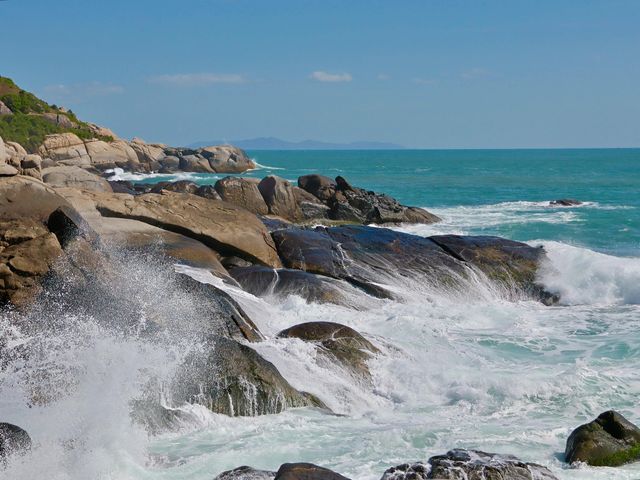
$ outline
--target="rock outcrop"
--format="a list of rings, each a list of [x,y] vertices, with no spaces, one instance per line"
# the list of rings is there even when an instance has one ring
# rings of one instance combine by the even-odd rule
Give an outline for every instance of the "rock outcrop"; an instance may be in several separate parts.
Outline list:
[[[258,188],[268,208],[269,213],[293,222],[299,221],[303,219],[303,215],[297,200],[294,188],[287,180],[272,175],[262,179],[258,185]]]
[[[58,166],[42,169],[42,180],[52,187],[67,187],[98,192],[112,192],[112,188],[107,180],[84,169],[76,166]]]
[[[259,180],[250,178],[230,177],[226,177],[217,181],[214,188],[222,200],[241,207],[257,215],[266,215],[269,210],[258,187]]]
[[[426,478],[433,479],[456,479],[479,480],[558,480],[546,467],[536,464],[523,462],[512,455],[503,455],[483,452],[474,450],[454,449],[443,455],[433,457],[429,459],[430,471]]]
[[[282,331],[278,334],[278,338],[296,338],[317,345],[320,354],[324,355],[332,361],[336,361],[356,376],[370,381],[370,373],[367,362],[371,357],[380,351],[373,344],[352,328],[332,322],[308,322],[291,327]]]
[[[616,411],[608,411],[601,414],[594,420],[575,429],[568,438],[565,453],[565,458],[568,463],[582,462],[595,466],[618,466],[623,464],[640,460],[640,429]]]
[[[380,480],[428,480],[429,478],[430,465],[419,462],[407,463],[392,467],[386,470]]]
[[[276,472],[262,470],[258,470],[248,466],[242,466],[231,470],[223,472],[215,477],[214,480],[272,480],[276,477]]]
[[[308,463],[286,463],[281,466],[276,474],[275,479],[278,480],[349,480],[348,478],[326,468]]]
[[[162,194],[146,194],[135,196],[120,194],[93,194],[96,207],[103,216],[123,218],[141,221],[175,233],[182,234],[195,239],[224,255],[237,255],[263,265],[279,268],[281,265],[272,240],[263,224],[254,215],[243,209],[224,202],[212,201],[193,195],[166,192]]]
[[[191,355],[176,376],[173,397],[174,401],[195,403],[205,406],[213,412],[234,416],[251,416],[278,413],[290,408],[310,406],[326,408],[323,403],[312,395],[297,391],[284,379],[275,366],[259,355],[256,351],[245,345],[224,337],[218,337],[213,343],[210,353]]]
[[[407,222],[428,224],[438,222],[440,218],[422,209],[402,205],[396,200],[390,196],[369,191],[353,186],[345,179],[339,176],[334,181],[321,175],[308,175],[298,178],[298,186],[317,198],[330,209],[326,213],[329,219],[351,223],[373,223],[378,224]]]

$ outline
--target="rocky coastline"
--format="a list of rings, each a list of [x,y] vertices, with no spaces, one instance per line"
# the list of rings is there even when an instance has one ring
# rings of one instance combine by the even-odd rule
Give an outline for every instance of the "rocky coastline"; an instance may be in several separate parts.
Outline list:
[[[0,301],[6,310],[14,312],[16,325],[32,333],[56,327],[38,320],[46,312],[82,312],[103,323],[157,342],[179,332],[202,347],[184,356],[182,367],[167,382],[174,404],[197,403],[214,412],[231,416],[273,415],[292,408],[309,407],[332,413],[320,397],[295,389],[273,364],[251,347],[266,338],[240,304],[223,289],[226,284],[254,295],[300,296],[310,303],[331,303],[364,310],[349,293],[354,292],[372,299],[403,301],[400,285],[421,284],[447,292],[462,292],[480,278],[506,300],[534,300],[552,306],[560,299],[537,282],[537,272],[546,261],[545,249],[497,237],[445,235],[418,237],[385,227],[406,223],[435,223],[441,219],[425,209],[403,205],[391,196],[352,186],[347,179],[313,174],[300,177],[296,185],[275,175],[259,179],[230,175],[208,186],[185,181],[144,184],[109,180],[109,171],[118,168],[131,172],[240,174],[257,166],[242,150],[228,145],[189,149],[120,139],[107,129],[93,125],[96,135],[112,140],[82,139],[70,132],[48,135],[34,154],[13,141],[0,139]],[[554,475],[543,466],[524,462],[512,456],[457,449],[426,460],[391,467],[382,475],[383,480],[444,478],[493,479],[554,479]],[[309,322],[290,326],[276,336],[306,341],[327,361],[342,365],[358,383],[370,384],[369,359],[386,354],[384,345],[336,322]],[[616,412],[604,412],[595,421],[577,428],[568,439],[565,461],[614,466],[640,459],[640,430]],[[126,275],[131,256],[143,256],[167,283],[167,298],[160,300],[152,313],[143,301],[124,304],[112,301],[114,286]],[[313,464],[284,464],[275,472],[243,467],[219,474],[215,479],[345,479],[339,474]],[[153,433],[170,430],[179,413],[160,401],[154,387],[157,379],[149,378],[149,393],[134,404],[133,418]],[[31,448],[28,433],[14,425],[0,423],[0,457],[2,461]],[[175,263],[209,272],[220,284],[201,283],[175,269]],[[29,353],[0,343],[0,364],[4,368]],[[33,404],[52,402],[60,392],[50,391],[45,383],[30,394]],[[184,291],[190,295],[189,311],[177,313],[171,306]],[[143,329],[137,325],[143,308],[147,319]]]

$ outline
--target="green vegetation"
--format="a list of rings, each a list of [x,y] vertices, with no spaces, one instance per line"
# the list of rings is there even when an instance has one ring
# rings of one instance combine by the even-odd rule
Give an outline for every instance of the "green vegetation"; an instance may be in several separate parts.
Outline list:
[[[112,137],[105,137],[94,134],[88,124],[79,120],[71,110],[66,111],[54,105],[50,105],[29,92],[20,88],[9,78],[0,76],[0,99],[14,114],[0,117],[0,136],[6,141],[13,141],[19,143],[29,152],[36,152],[38,148],[43,142],[47,134],[72,133],[83,139],[98,138],[105,141],[113,141]],[[46,118],[42,115],[47,113],[64,116],[72,122],[72,126],[65,126],[55,123],[55,118]]]

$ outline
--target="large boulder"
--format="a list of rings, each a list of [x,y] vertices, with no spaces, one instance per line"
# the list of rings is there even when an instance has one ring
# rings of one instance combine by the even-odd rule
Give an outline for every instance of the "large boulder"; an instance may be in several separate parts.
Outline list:
[[[1,101],[0,102],[0,116],[11,115],[14,113]]]
[[[258,470],[248,466],[242,466],[231,470],[223,472],[214,478],[214,480],[273,480],[276,474],[276,472],[262,470]]]
[[[558,301],[557,297],[545,291],[543,287],[536,282],[537,269],[546,257],[543,247],[532,247],[527,244],[493,236],[474,236],[440,235],[428,237],[454,257],[479,269],[491,279],[511,291],[511,295],[515,297],[519,295],[537,298],[547,304],[552,304]]]
[[[328,177],[316,174],[310,174],[298,178],[298,186],[302,189],[313,195],[323,202],[327,202],[335,193],[336,189],[336,182],[332,179]]]
[[[616,411],[608,411],[601,414],[594,420],[575,429],[568,438],[565,453],[565,458],[568,463],[582,462],[595,466],[617,466],[627,463],[640,460],[640,429]]]
[[[284,463],[279,469],[275,477],[276,480],[349,480],[348,478],[326,468],[308,463]]]
[[[42,222],[33,218],[25,217],[19,219],[0,221],[0,245],[2,249],[0,253],[0,302],[9,303],[21,307],[27,305],[39,291],[41,279],[49,272],[57,260],[63,253],[62,248],[56,236],[48,230]]]
[[[135,153],[140,163],[153,165],[162,160],[165,156],[164,148],[160,145],[154,144],[148,144],[141,139],[135,138],[128,144]]]
[[[113,142],[108,143],[103,140],[85,140],[85,146],[93,167],[101,171],[118,167],[122,167],[127,168],[133,166],[137,161],[137,156],[132,148],[123,141]]]
[[[69,206],[69,203],[53,189],[41,182],[29,177],[21,176],[15,176],[10,178],[0,179],[0,219],[21,219],[27,217],[33,217],[45,222],[51,213],[59,207],[63,205]]]
[[[269,211],[258,187],[259,180],[250,178],[230,177],[226,177],[217,181],[215,185],[215,189],[221,199],[228,202],[241,207],[257,215],[266,215]]]
[[[352,328],[332,322],[308,322],[299,324],[284,330],[278,334],[278,338],[296,338],[317,345],[320,353],[333,361],[337,362],[360,378],[370,380],[370,373],[367,363],[373,355],[380,352],[377,348],[360,334]]]
[[[21,428],[15,425],[7,423],[0,423],[0,461],[11,455],[16,454],[27,452],[31,447],[31,440],[27,432]]]
[[[58,166],[42,169],[42,178],[45,183],[53,187],[67,187],[98,192],[112,192],[112,188],[107,180],[92,173],[82,168],[75,166]]]
[[[381,228],[361,226],[343,226],[330,228],[320,227],[313,229],[285,229],[271,232],[285,267],[302,270],[345,280],[373,295],[384,298],[392,298],[394,294],[380,285],[399,285],[399,281],[431,284],[435,287],[449,288],[458,285],[466,278],[465,266],[429,239]]]
[[[210,146],[199,149],[198,153],[208,160],[210,167],[217,173],[239,173],[256,168],[255,162],[249,158],[244,150],[230,145],[220,145],[218,146]]]
[[[63,165],[84,166],[91,166],[91,159],[84,142],[76,135],[72,133],[48,134],[40,147],[38,153],[44,158],[50,158],[54,161]]]
[[[211,166],[209,162],[206,158],[201,155],[197,154],[188,154],[180,157],[179,167],[182,171],[202,173],[215,173],[215,170]]]
[[[274,365],[267,361],[251,348],[234,340],[218,336],[209,353],[191,355],[179,370],[172,388],[174,401],[178,403],[189,402],[202,405],[214,412],[234,416],[251,416],[278,413],[290,408],[312,406],[325,408],[322,402],[313,396],[296,390],[283,378]]]
[[[224,255],[236,255],[261,264],[277,268],[281,265],[272,240],[262,222],[254,215],[239,207],[223,202],[212,201],[193,195],[167,192],[160,194],[144,194],[136,197],[124,194],[95,194],[94,199],[97,209],[103,216],[124,218],[137,220],[193,238]]]
[[[302,220],[303,216],[297,201],[295,191],[293,185],[285,179],[272,175],[262,179],[258,185],[258,188],[268,208],[269,213],[294,222]]]
[[[427,478],[431,479],[500,480],[558,480],[545,466],[524,462],[511,455],[502,455],[474,450],[454,449],[443,455],[433,457],[429,459],[430,471]]]

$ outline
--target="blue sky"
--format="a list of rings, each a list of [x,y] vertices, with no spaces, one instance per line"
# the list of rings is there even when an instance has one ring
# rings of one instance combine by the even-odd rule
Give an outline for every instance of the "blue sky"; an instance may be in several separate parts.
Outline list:
[[[290,140],[312,139],[339,142],[370,140],[395,142],[411,147],[442,148],[640,146],[640,1],[452,0],[431,1],[285,0],[114,0],[101,2],[82,0],[9,0],[0,2],[0,72],[53,103],[68,106],[85,119],[109,126],[122,136],[182,145],[201,140],[228,140],[270,135]]]

